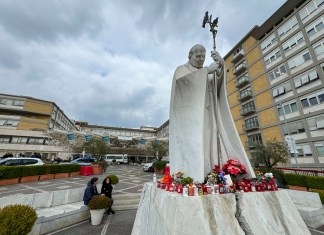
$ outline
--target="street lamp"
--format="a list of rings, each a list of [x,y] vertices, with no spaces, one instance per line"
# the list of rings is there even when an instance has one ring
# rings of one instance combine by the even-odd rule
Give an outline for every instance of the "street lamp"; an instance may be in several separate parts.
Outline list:
[[[287,125],[287,121],[285,117],[285,111],[282,105],[282,103],[280,100],[280,105],[282,112],[284,120],[284,122],[287,128],[288,132],[288,138],[285,137],[285,139],[287,142],[290,152],[291,153],[293,153],[295,160],[295,162],[298,169],[299,167],[297,159],[297,155],[296,155],[298,151],[297,152],[295,141],[291,135],[290,128],[291,127]]]

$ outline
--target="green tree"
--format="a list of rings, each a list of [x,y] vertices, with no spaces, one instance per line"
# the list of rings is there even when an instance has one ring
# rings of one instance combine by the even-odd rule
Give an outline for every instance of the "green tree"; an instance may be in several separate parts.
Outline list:
[[[109,149],[109,146],[101,139],[97,138],[93,138],[89,141],[84,143],[83,145],[83,149],[84,149],[86,153],[90,153],[92,157],[96,158],[98,162],[101,160],[101,157],[108,153]]]
[[[256,164],[260,164],[258,163],[264,164],[268,169],[271,168],[278,163],[285,163],[289,160],[290,154],[288,148],[285,142],[281,142],[276,140],[277,139],[271,139],[266,142],[266,145],[257,145],[255,151],[252,156],[255,163]]]
[[[152,155],[154,156],[159,160],[157,161],[161,161],[162,157],[167,155],[168,153],[168,143],[156,140],[150,143],[146,149],[146,154],[148,155]]]

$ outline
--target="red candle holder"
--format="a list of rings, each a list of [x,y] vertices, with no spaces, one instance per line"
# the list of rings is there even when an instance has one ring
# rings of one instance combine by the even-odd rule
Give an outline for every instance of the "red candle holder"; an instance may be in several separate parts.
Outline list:
[[[166,184],[165,183],[161,183],[161,189],[165,189],[166,188]]]
[[[183,186],[182,185],[178,185],[177,190],[178,193],[181,194],[183,193]]]
[[[157,188],[160,188],[161,187],[161,183],[159,179],[157,182]]]

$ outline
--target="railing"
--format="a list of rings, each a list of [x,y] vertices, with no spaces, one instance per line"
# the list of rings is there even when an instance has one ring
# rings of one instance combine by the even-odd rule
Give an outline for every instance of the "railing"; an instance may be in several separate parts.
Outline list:
[[[236,75],[241,72],[246,70],[247,68],[247,64],[244,62],[235,67],[234,71],[233,72],[234,75]]]
[[[253,106],[249,106],[244,108],[241,110],[240,111],[241,116],[247,115],[248,114],[256,112],[255,111],[255,109],[254,104]]]
[[[235,83],[235,85],[237,88],[241,87],[245,84],[249,83],[250,80],[248,76],[244,76],[239,78],[238,79]]]
[[[246,90],[242,92],[238,95],[238,100],[241,101],[249,98],[252,97],[252,91],[250,90]]]
[[[259,127],[259,123],[257,122],[253,122],[243,125],[243,129],[247,131],[247,130],[258,129]]]
[[[245,51],[241,50],[239,52],[234,55],[233,56],[232,63],[234,63],[238,61],[239,59],[243,58],[244,54],[244,52]]]
[[[275,167],[275,169],[282,170],[284,173],[289,174],[297,174],[309,176],[324,176],[324,171],[318,170],[307,170],[295,168],[287,168]]]

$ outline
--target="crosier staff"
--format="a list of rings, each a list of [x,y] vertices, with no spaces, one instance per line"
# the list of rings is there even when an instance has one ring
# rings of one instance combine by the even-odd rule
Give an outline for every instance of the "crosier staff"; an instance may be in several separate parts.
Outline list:
[[[217,77],[216,71],[214,72],[213,73],[213,80],[212,80],[215,90],[214,92],[215,94],[213,101],[215,109],[214,110],[214,114],[216,122],[216,135],[217,147],[217,151],[218,163],[221,170],[222,162],[222,155],[221,151],[220,140],[219,127],[217,114],[218,108],[218,102],[217,98],[218,96]],[[218,17],[216,17],[213,21],[212,19],[212,15],[208,16],[208,11],[206,11],[205,15],[203,20],[202,27],[205,28],[205,25],[208,24],[210,25],[210,32],[212,32],[213,40],[213,50],[215,53],[216,49],[216,38],[218,26]]]

